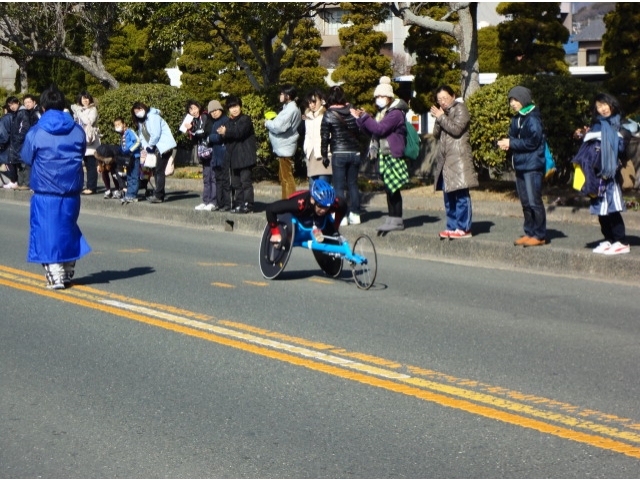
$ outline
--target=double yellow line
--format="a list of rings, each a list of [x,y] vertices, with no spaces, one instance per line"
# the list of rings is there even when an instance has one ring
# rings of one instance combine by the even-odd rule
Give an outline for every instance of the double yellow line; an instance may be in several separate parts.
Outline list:
[[[166,305],[143,301],[79,285],[65,291],[51,291],[45,288],[42,276],[0,265],[0,285],[111,314],[245,351],[334,376],[380,388],[499,421],[631,456],[640,459],[640,422],[537,396],[529,395],[476,381],[458,378],[423,368],[403,364],[359,352],[351,352],[337,347],[262,329]]]

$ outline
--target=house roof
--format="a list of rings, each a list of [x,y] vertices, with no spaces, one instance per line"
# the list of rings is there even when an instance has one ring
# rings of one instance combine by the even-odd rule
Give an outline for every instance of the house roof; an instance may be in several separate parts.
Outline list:
[[[587,41],[602,40],[603,35],[606,31],[606,27],[602,19],[594,19],[589,22],[581,31],[574,36],[573,41],[579,42],[580,41]]]

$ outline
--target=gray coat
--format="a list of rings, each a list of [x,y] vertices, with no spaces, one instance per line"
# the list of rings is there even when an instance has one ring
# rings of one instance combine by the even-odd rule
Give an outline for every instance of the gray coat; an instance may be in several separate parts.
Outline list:
[[[438,141],[438,149],[436,165],[434,176],[435,182],[434,186],[435,190],[443,189],[446,193],[463,189],[479,187],[478,177],[473,163],[469,132],[470,114],[465,104],[457,99],[449,108],[445,109],[445,113],[436,120],[433,134]],[[442,182],[439,181],[442,174]]]

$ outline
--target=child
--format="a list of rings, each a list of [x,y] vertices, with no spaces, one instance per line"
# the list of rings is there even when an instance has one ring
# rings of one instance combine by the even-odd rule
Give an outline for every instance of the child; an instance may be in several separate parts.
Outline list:
[[[132,129],[128,128],[123,118],[117,117],[114,121],[114,129],[120,136],[120,143],[121,151],[130,157],[126,170],[127,176],[127,184],[126,193],[121,200],[122,204],[126,204],[138,201],[137,194],[139,186],[140,168],[140,141],[138,136]]]

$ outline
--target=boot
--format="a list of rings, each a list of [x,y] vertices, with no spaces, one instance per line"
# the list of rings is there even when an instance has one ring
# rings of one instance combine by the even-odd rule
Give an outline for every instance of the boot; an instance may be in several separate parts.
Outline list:
[[[389,231],[389,228],[391,217],[387,217],[385,220],[385,222],[377,228],[377,231],[382,232]]]

